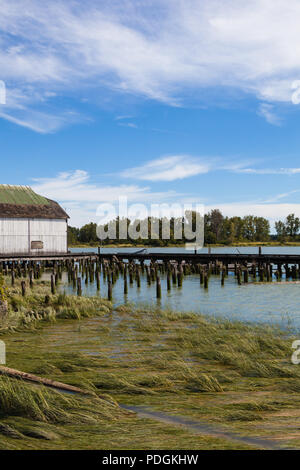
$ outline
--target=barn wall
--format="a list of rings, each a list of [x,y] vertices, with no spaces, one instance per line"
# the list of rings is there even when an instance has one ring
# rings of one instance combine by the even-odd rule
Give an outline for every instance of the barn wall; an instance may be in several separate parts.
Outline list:
[[[16,219],[0,218],[0,254],[35,253],[66,253],[67,249],[67,224],[65,219]],[[31,242],[43,242],[43,249],[31,249]]]
[[[0,253],[6,254],[7,253],[28,253],[29,242],[28,239],[28,219],[0,219]]]

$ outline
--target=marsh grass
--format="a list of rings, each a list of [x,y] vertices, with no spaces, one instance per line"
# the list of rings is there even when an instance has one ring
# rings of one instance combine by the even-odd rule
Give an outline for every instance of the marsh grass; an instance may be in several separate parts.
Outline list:
[[[33,329],[38,328],[46,323],[52,323],[59,319],[73,319],[78,320],[95,316],[102,316],[112,312],[112,303],[106,300],[98,297],[80,297],[68,295],[63,293],[51,295],[50,283],[42,280],[35,280],[33,289],[27,288],[27,295],[22,298],[21,289],[21,281],[17,279],[14,287],[8,287],[9,280],[6,278],[6,288],[9,311],[7,316],[0,325],[0,334],[4,334],[8,331],[18,331],[22,329]],[[48,301],[44,298],[48,295]]]
[[[31,385],[19,380],[0,377],[0,436],[8,439],[7,448],[16,448],[11,445],[11,440],[21,440],[25,446],[26,439],[48,441],[61,441],[70,436],[69,427],[96,426],[124,419],[129,414],[123,410],[109,397],[102,398],[96,395],[89,397],[88,402],[86,397],[65,395],[59,392],[48,389],[44,387]],[[28,449],[32,445],[28,443]]]
[[[57,396],[48,390],[39,387],[34,388],[25,383],[17,380],[1,377],[0,380],[0,417],[15,416],[20,416],[31,419],[35,421],[41,421],[57,423],[62,422],[68,422],[70,418],[70,414],[68,410],[70,410],[73,403],[71,398],[61,395]]]
[[[80,422],[80,415],[87,421],[93,422],[98,418],[112,419],[122,415],[122,411],[113,400],[103,399],[95,394],[90,396],[88,400],[84,397],[77,395],[64,394],[42,386],[36,386],[16,379],[12,379],[5,377],[0,377],[0,417],[15,416],[20,416],[37,421],[53,423],[72,423]],[[76,417],[79,417],[79,421]]]
[[[80,396],[66,395],[56,391],[51,390],[41,386],[34,386],[19,380],[4,377],[0,377],[0,415],[1,419],[13,416],[26,418],[35,422],[58,424],[75,424],[88,423],[93,424],[103,420],[110,420],[120,418],[124,413],[113,400],[104,399],[96,395],[89,397],[89,401],[85,398]]]
[[[51,296],[47,307],[43,303],[48,284],[36,284],[33,294],[21,300],[17,285],[11,293],[10,316],[16,326],[24,331],[24,325],[18,323],[22,315],[36,318],[26,328],[26,338],[17,332],[4,338],[12,352],[9,366],[92,390],[94,397],[88,400],[78,397],[63,396],[53,391],[38,389],[23,383],[7,383],[6,388],[13,387],[16,391],[7,395],[3,392],[6,412],[0,418],[0,423],[11,427],[2,430],[6,445],[29,449],[26,439],[34,440],[36,448],[172,448],[182,448],[183,443],[191,448],[232,448],[232,443],[219,443],[207,437],[196,437],[186,431],[145,420],[124,416],[117,403],[151,406],[158,410],[226,426],[248,435],[265,432],[257,423],[265,423],[276,428],[277,419],[274,415],[284,409],[295,411],[299,408],[300,372],[290,362],[292,338],[284,331],[265,325],[253,325],[187,313],[146,308],[136,308],[132,305],[120,306],[113,311],[110,303],[97,298],[90,299],[61,295]],[[39,331],[34,330],[44,321],[36,317],[46,310],[52,319],[45,322],[50,327]],[[15,430],[23,435],[14,438],[8,434]],[[36,427],[30,435],[34,422]],[[99,315],[97,321],[91,319]],[[80,321],[67,322],[71,319]]]
[[[225,417],[226,421],[251,421],[251,422],[255,421],[259,421],[263,420],[263,417],[259,414],[251,411],[247,411],[241,410],[235,413],[231,413],[226,416]]]

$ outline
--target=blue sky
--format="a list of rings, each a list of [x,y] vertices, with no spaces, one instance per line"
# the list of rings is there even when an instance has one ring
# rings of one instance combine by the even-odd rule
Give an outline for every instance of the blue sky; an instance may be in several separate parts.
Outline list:
[[[0,79],[6,84],[6,103],[0,103],[1,183],[31,185],[42,194],[59,201],[71,216],[70,224],[79,226],[96,218],[96,208],[102,202],[116,202],[119,195],[126,195],[131,203],[183,203],[187,201],[204,204],[207,210],[218,207],[227,215],[261,214],[273,221],[295,211],[300,216],[300,103],[300,58],[299,1],[267,0],[230,0],[226,2],[217,0],[88,0],[83,3],[70,0],[52,1],[47,5],[36,0],[0,0]]]

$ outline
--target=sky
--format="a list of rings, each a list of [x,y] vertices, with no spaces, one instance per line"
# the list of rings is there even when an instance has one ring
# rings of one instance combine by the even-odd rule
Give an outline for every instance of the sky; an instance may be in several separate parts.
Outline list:
[[[127,196],[129,204],[186,203],[204,204],[206,212],[217,207],[227,216],[257,215],[267,217],[273,223],[291,213],[300,214],[300,0],[140,0],[52,0],[46,3],[35,0],[0,0],[0,132],[1,184],[31,185],[40,194],[60,202],[70,216],[70,224],[76,227],[97,219],[97,207],[102,203],[117,203],[119,196]]]

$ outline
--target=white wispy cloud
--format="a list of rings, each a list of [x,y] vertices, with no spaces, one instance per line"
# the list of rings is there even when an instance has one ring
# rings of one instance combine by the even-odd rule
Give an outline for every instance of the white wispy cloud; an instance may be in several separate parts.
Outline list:
[[[123,127],[127,127],[135,129],[139,128],[138,127],[135,123],[129,122],[125,122],[118,124]]]
[[[162,181],[172,181],[186,178],[201,174],[207,173],[212,169],[212,165],[208,162],[202,162],[198,159],[193,158],[185,155],[181,155],[177,156],[168,156],[150,161],[141,166],[124,170],[121,174],[122,177],[155,182]]]
[[[253,175],[283,175],[290,176],[300,174],[300,168],[257,168],[249,167],[249,161],[229,162],[220,157],[195,157],[188,155],[178,155],[174,156],[163,156],[157,159],[151,160],[140,166],[123,170],[119,175],[124,178],[156,182],[165,181],[169,182],[173,181],[206,174],[213,171],[222,171],[226,172]]]
[[[63,127],[72,123],[78,122],[78,119],[74,119],[70,114],[60,115],[52,115],[37,111],[29,111],[25,109],[25,110],[14,111],[10,110],[10,113],[3,112],[2,113],[0,109],[0,118],[3,118],[13,123],[29,129],[35,132],[42,134],[50,133],[54,132]]]
[[[70,225],[81,226],[89,222],[97,222],[97,209],[100,204],[111,203],[118,207],[119,196],[126,196],[129,204],[145,204],[148,208],[152,205],[163,203],[184,205],[185,204],[201,204],[205,203],[205,211],[207,212],[218,207],[225,216],[243,216],[252,214],[268,218],[272,224],[276,220],[285,218],[287,214],[294,213],[300,216],[300,204],[291,202],[282,203],[282,199],[287,198],[300,191],[296,190],[279,194],[261,201],[222,202],[222,200],[212,203],[200,194],[182,194],[169,190],[157,192],[153,191],[148,187],[143,187],[136,185],[107,185],[91,181],[91,175],[83,169],[60,173],[53,177],[35,179],[32,187],[36,192],[59,202],[71,217]]]
[[[55,92],[48,90],[41,92],[31,86],[23,86],[20,88],[9,88],[6,93],[6,104],[0,104],[0,117],[16,124],[27,128],[39,133],[52,133],[65,126],[76,123],[80,121],[87,121],[87,118],[79,115],[76,111],[70,110],[57,110],[49,105],[48,100],[56,96]]]
[[[298,190],[294,190],[283,193],[280,193],[274,196],[269,198],[264,201],[266,203],[272,203],[280,201],[283,199],[287,199],[288,198],[292,195],[296,194],[300,192],[300,189],[296,189]]]
[[[280,118],[274,111],[274,106],[268,103],[261,103],[259,107],[258,114],[265,118],[268,123],[279,126],[282,122]]]
[[[296,46],[300,40],[299,18],[300,14],[300,4],[298,0],[247,0],[201,0],[143,0],[136,2],[129,0],[104,0],[100,2],[87,0],[83,3],[77,0],[42,2],[36,0],[5,0],[0,0],[0,29],[2,33],[0,44],[0,78],[8,83],[8,94],[11,87],[20,88],[26,84],[26,108],[29,122],[31,117],[31,101],[38,89],[41,104],[53,99],[56,93],[67,93],[76,97],[78,90],[98,84],[99,93],[108,88],[119,93],[132,93],[174,105],[180,104],[189,90],[199,91],[193,94],[199,102],[206,96],[205,89],[221,89],[224,95],[226,88],[253,94],[263,101],[259,111],[271,124],[278,124],[278,118],[269,104],[292,101],[292,84],[300,78],[300,56]],[[3,117],[15,118],[12,110],[2,112]],[[17,118],[20,124],[26,125],[25,109],[23,119]],[[57,124],[58,128],[66,123],[63,119]],[[48,132],[47,124],[41,126]],[[54,94],[50,97],[49,90]]]
[[[300,168],[248,168],[240,168],[233,171],[240,173],[258,175],[296,175],[300,173]]]
[[[166,198],[174,196],[175,191],[155,192],[151,192],[149,187],[143,187],[135,185],[110,185],[91,183],[91,178],[87,171],[81,170],[77,170],[73,172],[63,172],[52,178],[45,178],[35,179],[34,189],[48,197],[53,199],[57,198],[63,201],[73,201],[92,202],[98,204],[104,202],[113,202],[118,201],[119,195],[126,195],[129,201],[139,201],[146,202],[150,200],[158,201],[161,197]]]
[[[126,120],[131,119],[134,117],[131,115],[118,115],[120,116],[116,116],[115,120],[118,121]]]
[[[116,204],[119,200],[119,196],[126,196],[129,203],[154,203],[172,200],[181,196],[174,191],[170,190],[159,192],[151,191],[150,187],[143,187],[136,185],[108,185],[91,182],[91,177],[88,172],[81,170],[65,172],[60,173],[54,177],[34,179],[33,190],[53,200],[59,201],[71,217],[71,223],[78,226],[88,222],[97,220],[96,214],[97,208],[100,204],[107,203]]]

